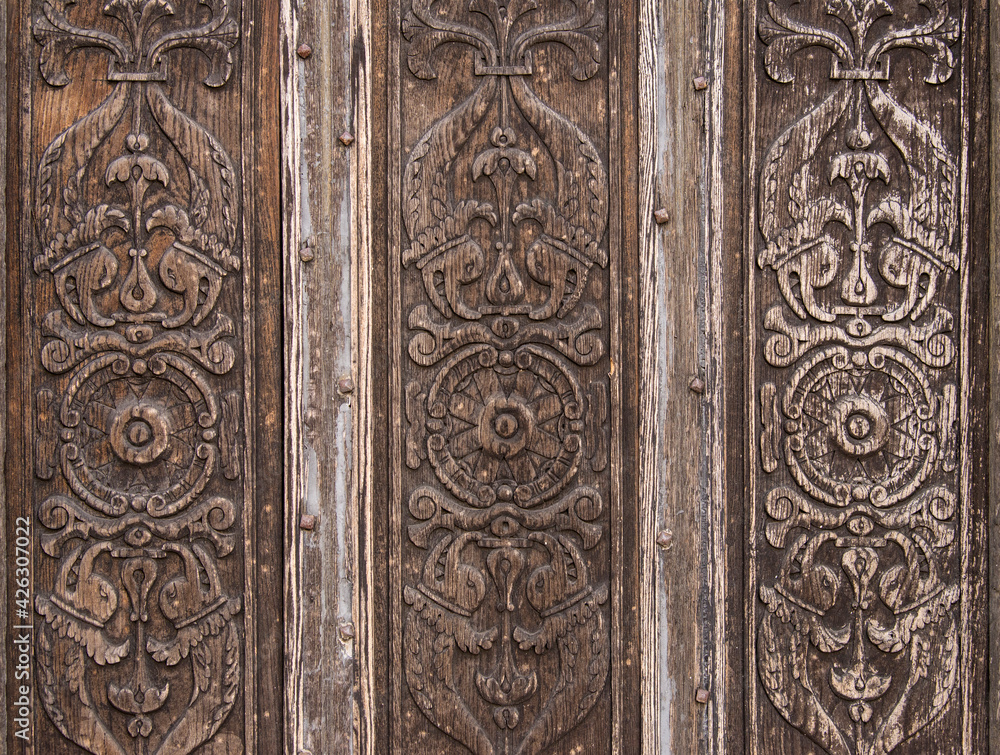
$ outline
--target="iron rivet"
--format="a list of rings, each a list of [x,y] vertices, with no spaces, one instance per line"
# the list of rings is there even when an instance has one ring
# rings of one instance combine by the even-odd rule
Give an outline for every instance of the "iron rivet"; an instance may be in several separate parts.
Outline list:
[[[703,380],[699,377],[695,377],[690,381],[689,386],[691,391],[697,394],[703,394],[706,386]]]
[[[310,237],[304,241],[303,241],[299,251],[300,259],[305,262],[313,261],[315,254],[314,248],[315,246],[315,238]]]
[[[305,59],[309,58],[312,53],[312,49],[310,45],[303,43],[297,49],[297,53],[300,58]]]
[[[670,215],[668,211],[664,208],[660,208],[654,212],[654,217],[657,223],[661,225],[668,223],[670,219]]]
[[[349,376],[343,376],[338,381],[338,391],[343,394],[349,394],[353,392],[354,388],[354,384],[352,378]]]
[[[300,529],[310,531],[314,530],[317,522],[317,516],[310,514],[302,514],[300,521]]]
[[[355,141],[354,136],[348,131],[346,131],[340,135],[339,139],[344,146],[350,146]]]
[[[354,638],[355,634],[354,623],[346,622],[339,626],[339,632],[342,640],[346,642]]]
[[[656,539],[656,543],[665,550],[670,548],[672,544],[673,534],[670,529],[663,529],[658,535]]]
[[[709,702],[710,696],[709,691],[703,688],[699,688],[696,693],[696,701],[700,704],[705,704]]]
[[[699,76],[693,79],[693,86],[695,90],[699,91],[704,90],[708,88],[708,81],[706,77],[702,76]]]

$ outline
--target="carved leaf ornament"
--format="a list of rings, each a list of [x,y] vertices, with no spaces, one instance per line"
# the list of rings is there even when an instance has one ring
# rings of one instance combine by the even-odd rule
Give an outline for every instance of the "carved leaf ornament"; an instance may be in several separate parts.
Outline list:
[[[758,297],[765,305],[761,335],[767,381],[759,385],[761,474],[756,482],[764,512],[758,592],[762,605],[756,643],[757,669],[765,693],[782,718],[832,755],[882,755],[933,724],[948,705],[959,682],[960,534],[956,456],[956,278],[962,264],[959,217],[960,173],[958,159],[937,125],[902,101],[898,92],[940,87],[955,78],[960,22],[947,0],[818,0],[806,3],[766,2],[758,26],[765,72],[778,84],[790,85],[818,68],[797,66],[797,55],[829,50],[829,84],[812,88],[809,109],[787,125],[764,153],[759,173],[757,263],[774,295]],[[908,90],[894,88],[897,70],[921,73]]]
[[[205,127],[173,104],[167,91],[176,50],[200,51],[210,64],[205,86],[222,88],[230,78],[239,32],[225,0],[108,0],[101,9],[108,22],[95,29],[75,25],[75,3],[44,0],[33,22],[41,75],[52,88],[72,85],[66,69],[75,55],[105,55],[110,91],[104,101],[57,136],[43,152],[35,182],[35,221],[41,249],[33,258],[34,270],[53,288],[56,307],[44,315],[41,364],[54,377],[38,394],[38,475],[46,480],[61,472],[64,486],[38,506],[42,549],[56,576],[37,593],[35,607],[44,622],[38,636],[41,699],[46,713],[61,734],[87,751],[101,754],[188,754],[213,737],[229,715],[241,686],[241,598],[219,568],[237,544],[238,504],[215,491],[221,474],[231,481],[239,476],[239,394],[221,395],[218,379],[234,370],[236,325],[219,298],[242,266],[236,172],[227,151]]]
[[[407,490],[408,540],[426,554],[404,589],[403,651],[406,685],[416,705],[434,726],[478,755],[539,752],[581,723],[604,692],[609,669],[608,582],[592,580],[591,552],[607,539],[602,490],[580,482],[581,469],[600,472],[608,465],[604,425],[608,416],[606,382],[582,383],[579,367],[597,365],[607,354],[602,311],[583,297],[592,273],[609,265],[605,241],[609,198],[608,170],[590,137],[533,89],[536,50],[557,48],[548,65],[569,61],[574,81],[590,80],[601,67],[604,17],[591,0],[574,0],[545,6],[532,0],[413,1],[402,22],[407,66],[417,80],[435,80],[437,58],[446,48],[472,48],[473,90],[420,136],[409,152],[401,182],[403,225],[410,245],[401,250],[401,264],[416,275],[424,294],[407,312],[412,380],[406,385],[406,465],[416,471],[428,464],[436,481]],[[542,662],[557,673],[542,673]]]

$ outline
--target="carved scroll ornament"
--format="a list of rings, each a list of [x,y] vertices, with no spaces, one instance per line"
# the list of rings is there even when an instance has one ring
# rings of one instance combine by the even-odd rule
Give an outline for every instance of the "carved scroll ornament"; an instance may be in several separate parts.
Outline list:
[[[239,31],[226,0],[109,0],[98,29],[76,24],[78,18],[98,18],[92,4],[44,0],[34,20],[41,76],[52,88],[72,85],[67,69],[74,59],[104,56],[109,90],[106,99],[59,134],[43,152],[34,183],[36,229],[40,247],[31,260],[54,306],[43,314],[36,471],[56,489],[37,506],[43,561],[54,578],[39,585],[34,606],[43,621],[37,635],[40,699],[51,722],[64,737],[91,753],[180,755],[194,751],[217,733],[233,709],[242,684],[241,569],[226,565],[240,541],[241,487],[218,482],[240,477],[240,392],[225,389],[241,382],[233,308],[242,261],[237,173],[228,152],[211,132],[171,101],[170,80],[184,77],[180,50],[198,51],[208,62],[207,88],[224,87],[231,75]],[[219,746],[242,750],[238,735],[226,732],[215,738]]]
[[[606,318],[588,291],[588,280],[609,265],[605,236],[608,219],[609,185],[606,165],[591,137],[537,93],[533,86],[536,51],[545,50],[548,64],[582,82],[598,74],[605,17],[590,0],[543,5],[532,0],[473,0],[467,4],[414,0],[403,20],[406,64],[418,81],[436,79],[436,57],[446,49],[471,48],[472,92],[438,120],[410,148],[401,183],[401,208],[408,245],[401,250],[401,263],[423,295],[403,298],[409,330],[405,394],[407,488],[407,574],[402,646],[406,686],[417,707],[435,727],[476,754],[539,752],[579,724],[605,692],[610,660],[605,504],[609,482],[597,474],[607,468],[608,370],[588,381],[580,369],[607,361]]]
[[[756,664],[763,690],[782,718],[832,755],[883,755],[935,723],[954,696],[960,681],[961,540],[960,479],[956,469],[957,398],[960,384],[958,274],[964,265],[961,237],[960,107],[952,107],[942,119],[919,110],[919,99],[949,85],[959,98],[957,62],[961,9],[948,1],[820,0],[808,3],[763,2],[758,27],[764,70],[773,81],[788,87],[807,75],[817,79],[808,108],[787,122],[763,155],[758,174],[758,300],[762,305],[759,449],[763,474],[755,472],[760,528]],[[921,76],[907,87],[896,72],[908,70]]]

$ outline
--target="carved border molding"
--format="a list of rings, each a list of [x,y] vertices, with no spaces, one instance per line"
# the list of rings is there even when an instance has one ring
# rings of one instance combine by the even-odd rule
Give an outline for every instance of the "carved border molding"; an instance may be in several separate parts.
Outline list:
[[[755,2],[751,122],[753,200],[749,283],[752,405],[750,644],[756,683],[752,697],[753,741],[793,742],[782,727],[792,727],[831,755],[885,754],[945,721],[948,710],[960,705],[968,671],[968,604],[964,596],[971,525],[961,438],[969,382],[967,348],[966,183],[963,153],[968,143],[968,111],[962,50],[965,4],[954,0],[834,0],[794,3]],[[770,705],[781,719],[759,709]]]

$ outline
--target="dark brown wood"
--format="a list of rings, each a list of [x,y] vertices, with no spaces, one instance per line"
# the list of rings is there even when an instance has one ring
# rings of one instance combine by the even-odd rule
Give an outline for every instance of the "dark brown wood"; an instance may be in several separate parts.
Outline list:
[[[743,425],[748,467],[746,560],[748,751],[774,753],[981,752],[985,750],[986,462],[987,389],[985,321],[986,197],[975,188],[986,180],[986,3],[853,0],[835,3],[752,3],[745,27],[750,76],[747,86],[747,327],[749,423]]]
[[[10,2],[14,68],[8,102],[25,102],[10,122],[19,136],[8,156],[8,180],[26,189],[10,204],[7,252],[8,398],[7,532],[6,555],[31,581],[20,593],[22,572],[9,572],[8,637],[25,636],[35,660],[29,665],[27,726],[10,721],[6,752],[180,753],[280,752],[282,737],[282,434],[277,16],[277,2],[117,0],[111,3]],[[8,700],[22,691],[8,674]]]
[[[376,296],[374,324],[386,334],[384,373],[376,355],[372,375],[387,378],[384,454],[375,471],[387,484],[386,537],[372,550],[389,558],[369,565],[376,572],[387,563],[388,590],[381,596],[389,655],[385,691],[389,750],[501,752],[638,752],[641,732],[636,515],[638,329],[637,116],[637,5],[500,3],[488,2],[391,5],[385,20],[388,45],[384,132],[376,113],[374,134],[386,138],[386,194],[375,180],[375,229],[386,229],[385,246],[376,236],[374,257],[389,277]],[[373,173],[378,177],[382,151],[374,147]],[[383,29],[377,14],[373,38]]]

